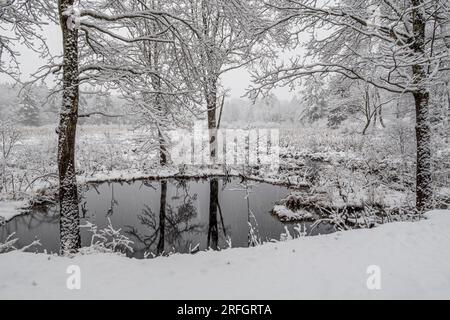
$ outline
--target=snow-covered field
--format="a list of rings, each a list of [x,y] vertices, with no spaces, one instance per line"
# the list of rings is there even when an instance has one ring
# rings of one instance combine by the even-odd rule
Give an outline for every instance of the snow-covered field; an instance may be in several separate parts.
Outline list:
[[[450,299],[450,29],[449,1],[269,0],[181,0],[149,1],[0,0],[0,263],[0,298],[69,299],[115,298],[160,299],[350,299]]]
[[[110,254],[81,255],[71,258],[28,253],[12,252],[0,256],[0,299],[26,298],[35,299],[214,299],[373,299],[450,299],[450,211],[433,211],[427,215],[427,220],[386,224],[373,229],[356,230],[321,236],[302,238],[286,242],[272,243],[248,249],[231,249],[220,252],[206,252],[193,255],[178,255],[147,260],[133,260]],[[67,280],[72,274],[66,274],[69,266],[80,266],[81,290],[69,290],[66,285]],[[379,276],[380,290],[372,285],[378,281],[374,277]]]

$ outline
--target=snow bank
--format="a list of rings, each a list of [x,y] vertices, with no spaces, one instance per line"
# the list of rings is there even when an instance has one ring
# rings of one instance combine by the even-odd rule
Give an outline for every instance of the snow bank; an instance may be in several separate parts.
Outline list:
[[[311,213],[307,211],[302,209],[295,211],[290,210],[290,209],[283,205],[276,205],[273,209],[273,215],[277,216],[280,220],[281,221],[285,222],[300,221],[309,221],[314,219],[314,215]]]
[[[0,224],[1,224],[10,220],[14,217],[23,213],[21,211],[20,209],[25,207],[27,202],[23,201],[0,201]]]
[[[429,219],[418,222],[407,222],[387,224],[373,229],[357,230],[314,237],[308,237],[281,243],[272,243],[250,249],[232,249],[220,252],[208,252],[195,255],[178,255],[150,260],[132,260],[113,255],[103,254],[78,256],[71,259],[41,254],[11,253],[0,255],[0,299],[24,298],[39,299],[58,298],[90,299],[94,298],[167,299],[306,299],[320,298],[389,299],[450,299],[450,211],[435,211],[426,215]],[[71,264],[81,267],[81,291],[66,289],[67,269]],[[380,268],[381,290],[369,290],[367,286],[368,268],[375,265]]]

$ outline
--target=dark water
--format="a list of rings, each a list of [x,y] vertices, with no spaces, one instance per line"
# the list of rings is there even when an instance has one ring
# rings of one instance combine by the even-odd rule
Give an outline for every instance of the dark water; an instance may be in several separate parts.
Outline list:
[[[80,208],[83,216],[82,225],[87,221],[97,225],[100,230],[108,225],[108,217],[115,229],[120,228],[133,242],[134,253],[129,255],[138,258],[143,258],[145,253],[152,255],[175,253],[189,253],[194,251],[211,249],[216,250],[231,247],[247,247],[259,242],[279,240],[287,225],[292,235],[296,234],[294,228],[297,224],[283,224],[270,213],[275,203],[289,194],[289,189],[264,183],[242,182],[238,179],[227,180],[219,178],[197,180],[138,181],[131,183],[106,183],[90,186],[83,194],[83,199]],[[18,247],[29,244],[36,238],[40,239],[43,246],[39,251],[59,252],[59,221],[57,208],[49,208],[44,211],[37,211],[32,214],[17,217],[0,228],[0,240],[4,240],[11,232],[16,232],[16,237],[20,239]],[[302,223],[310,235],[331,233],[334,229],[328,225],[321,225],[311,231],[311,223]],[[91,242],[92,237],[90,232],[83,228],[81,233],[83,246],[88,246]]]

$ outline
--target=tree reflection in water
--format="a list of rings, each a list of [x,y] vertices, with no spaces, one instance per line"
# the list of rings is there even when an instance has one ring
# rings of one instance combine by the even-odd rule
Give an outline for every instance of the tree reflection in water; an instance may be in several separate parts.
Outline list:
[[[138,215],[139,222],[150,232],[144,234],[140,233],[135,227],[128,226],[129,230],[126,232],[135,239],[135,244],[139,243],[141,248],[136,248],[136,252],[147,253],[153,253],[157,255],[170,254],[175,247],[181,252],[189,252],[193,245],[192,241],[183,239],[185,234],[201,233],[202,225],[191,221],[197,217],[197,210],[194,205],[197,195],[190,195],[189,190],[185,182],[180,182],[176,185],[177,195],[172,199],[181,199],[180,204],[175,208],[167,204],[167,181],[160,181],[160,208],[158,216],[150,206],[146,205],[141,214]],[[182,196],[178,194],[181,190]]]
[[[218,199],[219,187],[218,180],[219,179],[215,178],[210,180],[210,192],[209,215],[209,220],[208,231],[207,244],[208,248],[214,250],[218,250],[218,243],[219,239],[218,228],[218,222],[217,218],[218,208]]]
[[[14,233],[18,239],[18,247],[23,247],[21,246],[27,245],[31,242],[36,239],[41,240],[40,238],[24,237],[20,237],[23,236],[22,232],[30,233],[34,230],[36,230],[42,227],[51,226],[59,226],[59,215],[58,208],[54,207],[43,207],[41,208],[34,208],[32,214],[28,214],[20,215],[15,217],[5,224],[0,226],[0,242],[4,241],[7,237]],[[17,233],[18,231],[20,235]]]
[[[277,238],[284,230],[284,225],[267,213],[276,201],[288,194],[287,190],[235,178],[228,180],[216,177],[205,180],[171,179],[164,181],[135,181],[131,183],[90,184],[81,194],[80,205],[84,220],[92,222],[100,228],[107,227],[107,218],[111,218],[114,227],[123,229],[134,242],[135,253],[131,256],[136,258],[149,257],[146,253],[156,255],[166,255],[172,253],[192,253],[203,250],[218,250],[229,247],[244,247],[257,245],[263,241]],[[43,244],[42,250],[58,252],[59,244],[58,207],[50,207],[39,212],[35,209],[33,214],[15,218],[0,228],[0,241],[14,231],[22,244],[27,245],[37,237]],[[90,245],[91,234],[82,231],[83,245]],[[327,229],[320,229],[320,233],[332,232]]]
[[[45,208],[33,209],[33,214],[26,214],[17,216],[3,226],[5,233],[11,232],[8,230],[17,230],[19,226],[23,227],[25,226],[28,230],[32,230],[39,227],[43,225],[52,224],[59,224],[59,213],[55,208],[51,207],[49,208]]]

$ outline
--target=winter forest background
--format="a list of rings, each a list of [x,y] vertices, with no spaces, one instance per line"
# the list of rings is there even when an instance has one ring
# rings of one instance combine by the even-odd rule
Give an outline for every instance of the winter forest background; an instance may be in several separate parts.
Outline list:
[[[280,200],[271,212],[283,221],[306,221],[325,222],[338,231],[373,227],[388,222],[420,220],[427,211],[449,208],[450,197],[450,3],[446,0],[331,0],[128,0],[124,1],[108,0],[0,0],[0,224],[7,224],[14,216],[46,206],[57,207],[61,255],[74,254],[81,249],[80,227],[84,212],[81,199],[87,185],[107,181],[130,181],[149,178],[206,177],[210,180],[210,209],[216,216],[221,207],[211,199],[218,194],[217,176],[234,177],[289,187],[290,195]],[[277,172],[269,172],[260,166],[221,164],[194,166],[173,164],[170,154],[172,144],[168,132],[179,129],[191,130],[198,121],[208,129],[208,154],[213,163],[217,158],[217,130],[224,128],[244,129],[275,128],[280,132],[280,166]],[[13,250],[16,242],[9,237],[0,241],[0,253]],[[208,246],[216,233],[219,223],[217,218],[209,225]],[[161,203],[165,203],[167,184],[161,183]],[[121,237],[121,244],[128,248],[129,241]],[[252,238],[248,245],[259,243]],[[115,204],[111,198],[111,211]]]

